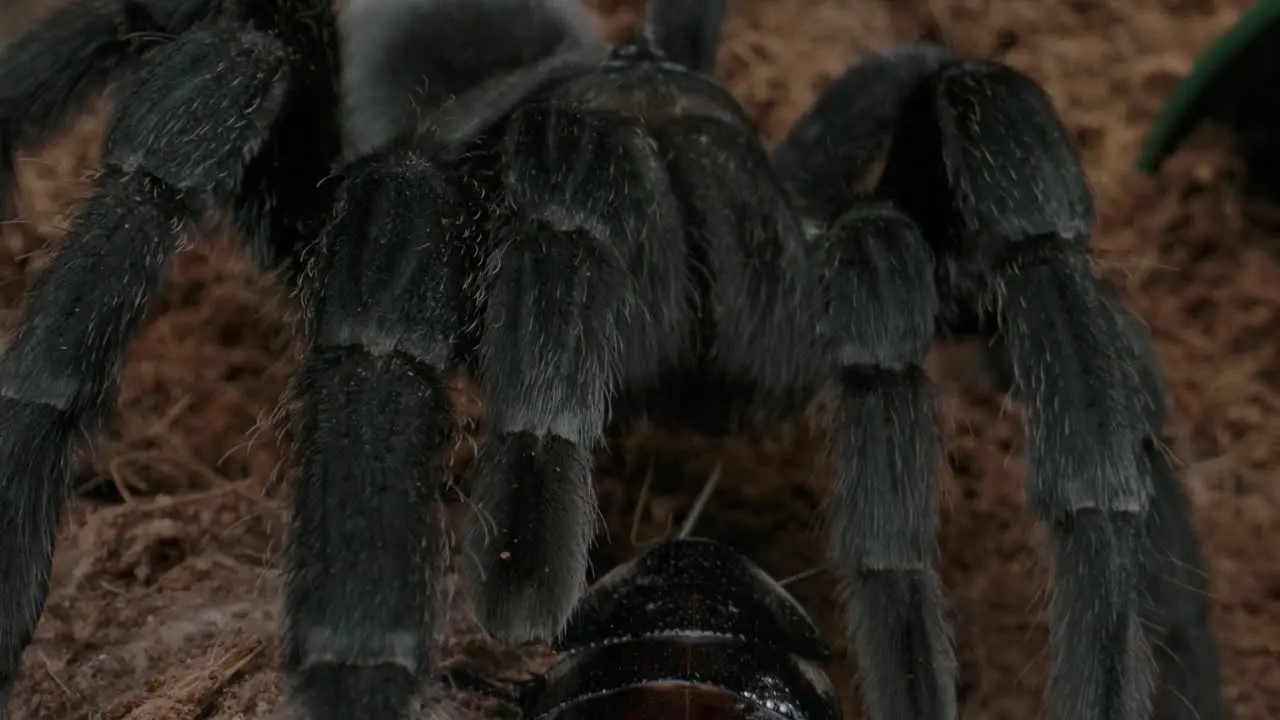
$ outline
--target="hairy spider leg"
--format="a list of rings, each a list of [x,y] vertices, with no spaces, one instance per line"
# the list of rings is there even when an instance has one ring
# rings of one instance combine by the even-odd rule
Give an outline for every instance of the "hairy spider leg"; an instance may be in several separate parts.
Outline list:
[[[885,56],[874,56],[854,66],[827,89],[774,152],[773,161],[780,178],[794,193],[799,210],[817,229],[826,293],[823,335],[828,338],[837,368],[830,432],[835,481],[826,516],[831,568],[841,579],[847,606],[846,624],[869,717],[944,720],[956,717],[956,664],[942,609],[942,587],[932,561],[936,543],[941,451],[936,409],[936,392],[921,366],[935,336],[941,301],[934,279],[935,255],[917,226],[892,204],[857,198],[853,187],[871,173],[891,137],[899,108],[912,87],[943,64],[944,50],[926,45],[907,45]]]
[[[756,409],[772,413],[779,407],[793,407],[796,397],[808,397],[826,365],[822,348],[816,340],[815,326],[805,321],[817,317],[821,304],[819,272],[806,247],[803,232],[790,207],[784,188],[776,181],[767,157],[748,122],[732,115],[727,104],[716,113],[692,113],[666,121],[655,133],[664,153],[677,197],[681,200],[690,239],[690,259],[697,271],[701,297],[699,362],[705,362],[710,376],[749,390]]]
[[[1190,509],[1167,452],[1154,435],[1142,445],[1155,489],[1146,524],[1147,550],[1143,581],[1146,590],[1142,619],[1153,648],[1159,675],[1154,717],[1164,720],[1218,720],[1224,717],[1219,652],[1208,624],[1209,590],[1203,553],[1190,518]]]
[[[917,227],[891,205],[866,203],[846,212],[829,228],[824,238],[828,255],[829,333],[839,366],[832,419],[835,480],[828,516],[830,553],[841,573],[849,607],[848,628],[855,648],[864,698],[874,718],[952,718],[956,716],[955,661],[942,611],[942,585],[932,562],[936,543],[941,455],[934,389],[922,366],[933,340],[940,301],[932,278],[934,256]]]
[[[1111,291],[1105,297],[1129,327],[1130,354],[1147,394],[1151,433],[1141,449],[1151,472],[1154,492],[1146,522],[1147,547],[1143,579],[1145,590],[1142,620],[1153,649],[1159,674],[1154,717],[1164,720],[1214,720],[1223,717],[1219,654],[1208,624],[1209,589],[1203,553],[1191,521],[1191,511],[1167,450],[1162,445],[1158,432],[1168,421],[1164,381],[1144,323]],[[997,337],[987,344],[988,367],[995,382],[1015,396],[1018,392],[1008,352]]]
[[[648,16],[646,26],[652,45],[668,59],[698,73],[711,74],[715,68],[721,32],[728,12],[728,0],[648,0],[647,7]]]
[[[789,187],[798,213],[822,225],[833,222],[850,207],[852,196],[862,185],[867,191],[878,177],[878,166],[891,142],[900,113],[907,96],[923,79],[943,66],[950,57],[944,48],[925,43],[905,43],[861,60],[831,82],[773,151],[771,160],[778,177]]]
[[[410,149],[361,161],[349,168],[331,222],[305,269],[302,281],[309,345],[288,394],[294,440],[290,454],[294,493],[285,601],[284,664],[291,674],[291,701],[312,720],[364,717],[411,718],[420,689],[437,668],[435,634],[439,629],[447,542],[439,494],[447,473],[447,456],[455,426],[444,379],[456,365],[466,314],[467,245],[475,243],[476,223],[452,170]]]
[[[987,336],[996,335],[1007,350],[1016,386],[1024,404],[1028,442],[1027,492],[1031,509],[1050,530],[1054,564],[1050,716],[1086,720],[1140,720],[1150,715],[1149,651],[1141,626],[1144,569],[1148,542],[1145,530],[1155,490],[1143,447],[1157,430],[1150,425],[1150,394],[1144,385],[1131,325],[1107,295],[1091,266],[1086,245],[1094,227],[1092,200],[1074,147],[1044,91],[1030,79],[999,63],[957,60],[927,78],[907,97],[882,182],[883,190],[919,222],[940,260],[938,272],[945,304],[977,316]],[[943,321],[962,331],[955,312]]]
[[[480,516],[471,535],[467,580],[481,624],[498,638],[522,640],[552,636],[559,630],[583,588],[595,512],[590,453],[601,438],[615,394],[644,397],[690,352],[690,333],[709,329],[707,353],[715,370],[774,394],[791,393],[810,382],[821,363],[810,328],[793,320],[816,310],[815,282],[783,189],[775,181],[752,127],[730,95],[702,75],[659,62],[641,45],[621,48],[598,70],[561,82],[516,111],[507,122],[501,158],[503,192],[513,219],[497,227],[479,289],[484,305],[477,365],[488,414],[473,497]],[[692,108],[672,105],[671,98],[696,98]]]
[[[286,53],[273,38],[232,28],[194,31],[148,55],[120,101],[107,128],[104,167],[90,196],[76,208],[68,236],[49,270],[35,283],[0,362],[0,499],[0,623],[0,689],[7,693],[16,675],[21,651],[30,640],[46,597],[55,533],[69,493],[70,456],[77,439],[93,430],[112,408],[124,353],[149,303],[163,287],[170,259],[181,248],[189,223],[233,197],[247,157],[266,140],[280,107],[286,82]]]
[[[940,47],[905,44],[854,66],[825,92],[775,153],[775,167],[799,197],[800,206],[820,225],[832,224],[852,189],[888,153],[878,193],[909,213],[931,247],[939,329],[946,335],[979,333],[992,347],[994,368],[1018,389],[1027,407],[1032,459],[1027,489],[1037,516],[1053,528],[1057,555],[1052,716],[1112,720],[1146,718],[1148,683],[1139,617],[1156,641],[1162,670],[1161,710],[1177,717],[1219,717],[1217,658],[1205,624],[1203,561],[1168,459],[1160,452],[1157,434],[1164,417],[1158,366],[1137,321],[1092,275],[1084,245],[1092,230],[1091,201],[1070,142],[1044,92],[1018,73],[995,63],[955,61]],[[859,659],[871,717],[954,717],[954,703],[913,704],[899,687],[890,697],[875,667],[904,663],[909,646],[891,639],[872,662]],[[946,663],[934,665],[940,693],[951,673]],[[868,255],[879,245],[871,232],[856,240]],[[832,275],[833,307],[844,290]],[[838,257],[855,239],[831,248]],[[832,519],[841,527],[839,498]],[[893,254],[913,255],[910,243]]]
[[[151,3],[122,0],[94,1],[82,0],[65,4],[0,52],[0,223],[13,219],[14,154],[20,146],[37,142],[90,99],[125,65],[146,49],[157,45],[162,37],[184,31],[218,7],[214,0],[185,0]]]
[[[588,546],[593,536],[596,512],[591,474],[592,450],[601,438],[615,386],[653,386],[663,363],[673,359],[691,307],[678,213],[653,145],[635,120],[603,109],[572,108],[560,95],[519,109],[510,120],[502,147],[503,185],[512,209],[509,222],[497,229],[481,280],[484,309],[478,359],[479,383],[487,402],[486,429],[478,459],[474,501],[479,516],[471,534],[467,581],[482,625],[497,637],[520,640],[550,637],[559,631],[585,585]]]

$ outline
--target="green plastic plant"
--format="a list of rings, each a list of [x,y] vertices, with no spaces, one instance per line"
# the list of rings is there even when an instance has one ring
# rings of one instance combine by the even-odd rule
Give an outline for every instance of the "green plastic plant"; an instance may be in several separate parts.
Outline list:
[[[1153,173],[1168,155],[1173,153],[1191,130],[1203,120],[1216,120],[1232,127],[1242,141],[1249,161],[1276,157],[1271,154],[1280,144],[1280,0],[1262,0],[1243,13],[1238,21],[1198,58],[1191,73],[1177,86],[1152,125],[1138,159],[1138,170]]]

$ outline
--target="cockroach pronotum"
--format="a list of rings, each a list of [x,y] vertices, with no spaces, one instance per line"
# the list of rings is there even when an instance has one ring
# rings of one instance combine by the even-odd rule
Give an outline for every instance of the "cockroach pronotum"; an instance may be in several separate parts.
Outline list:
[[[554,647],[562,655],[549,672],[522,684],[516,694],[525,720],[839,720],[843,713],[831,682],[820,666],[831,652],[813,620],[783,586],[811,572],[778,583],[748,558],[719,542],[691,536],[692,530],[720,474],[716,469],[679,533],[609,572],[590,587]]]

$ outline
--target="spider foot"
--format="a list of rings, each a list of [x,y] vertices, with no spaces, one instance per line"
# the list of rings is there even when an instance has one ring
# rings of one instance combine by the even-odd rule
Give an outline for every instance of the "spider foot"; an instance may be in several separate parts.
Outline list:
[[[295,675],[290,695],[278,715],[276,720],[350,720],[354,718],[367,718],[379,720],[416,720],[421,716],[422,704],[418,698],[421,682],[415,675],[399,665],[389,664],[362,666],[327,664],[306,668]]]
[[[1133,720],[1150,717],[1150,674],[1147,669],[1148,656],[1139,618],[1143,520],[1142,514],[1089,509],[1070,514],[1052,525],[1056,558],[1054,609],[1059,620],[1053,627],[1054,663],[1050,702],[1053,717],[1062,718]],[[1093,667],[1091,673],[1080,673],[1080,668]]]
[[[480,456],[475,504],[486,517],[478,518],[472,537],[467,581],[478,620],[491,637],[516,642],[551,638],[560,632],[586,584],[587,547],[591,534],[590,453],[582,446],[555,435],[540,436],[523,432],[489,438]]]

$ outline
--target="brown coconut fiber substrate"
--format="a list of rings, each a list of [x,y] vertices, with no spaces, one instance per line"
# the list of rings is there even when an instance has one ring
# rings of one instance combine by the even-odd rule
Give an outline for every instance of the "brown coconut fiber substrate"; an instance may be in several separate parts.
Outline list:
[[[721,57],[721,76],[757,119],[766,137],[777,139],[825,83],[858,55],[893,42],[938,33],[967,55],[1000,56],[1044,85],[1080,143],[1099,201],[1098,257],[1151,328],[1170,379],[1176,420],[1171,429],[1210,564],[1214,629],[1221,644],[1228,702],[1240,720],[1280,719],[1280,483],[1275,482],[1280,436],[1280,232],[1238,195],[1238,176],[1222,139],[1203,132],[1153,180],[1130,170],[1142,135],[1165,96],[1196,55],[1249,4],[1243,0],[1133,0],[1126,3],[941,0],[737,0]],[[77,475],[78,501],[61,538],[48,608],[26,659],[16,701],[21,719],[267,719],[278,695],[275,636],[283,491],[273,479],[280,447],[268,420],[294,362],[286,303],[264,278],[215,243],[182,256],[171,287],[132,349],[116,423],[98,441]],[[974,379],[950,372],[945,378],[951,467],[940,554],[962,666],[964,716],[975,719],[1040,717],[1046,670],[1045,578],[1021,491],[1022,441],[1016,414]],[[725,474],[699,531],[734,544],[779,577],[817,565],[820,543],[808,529],[823,483],[807,433],[794,430],[726,441],[652,429],[638,432],[600,458],[601,503],[610,530],[600,562],[626,556],[639,483],[652,459],[660,479],[640,516],[643,536],[659,535],[672,515],[679,522],[705,476],[721,461]],[[97,150],[97,124],[89,118],[48,150],[22,159],[22,221],[5,228],[0,248],[1,294],[6,323],[60,231],[68,203],[82,191]],[[528,670],[528,659],[483,639],[456,605],[446,655],[482,674],[509,680]],[[841,635],[830,582],[821,578],[797,586],[797,593],[837,644]],[[838,663],[830,670],[845,689],[846,716],[859,717],[850,668]],[[632,8],[608,6],[612,28],[625,23]],[[455,459],[461,469],[472,450],[463,442]],[[468,717],[466,699],[449,717]]]

